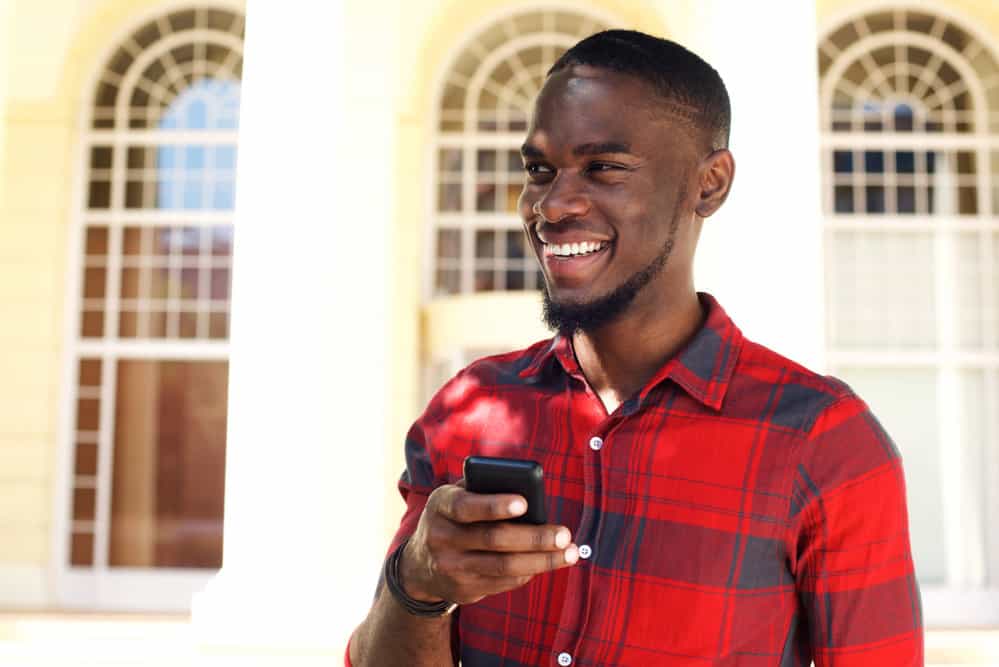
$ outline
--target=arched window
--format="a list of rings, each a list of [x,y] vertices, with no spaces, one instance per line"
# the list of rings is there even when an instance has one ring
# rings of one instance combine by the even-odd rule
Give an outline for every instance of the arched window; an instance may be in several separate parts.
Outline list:
[[[433,259],[428,293],[430,297],[498,290],[534,290],[543,283],[535,261],[527,247],[517,210],[517,201],[523,185],[523,169],[519,149],[525,138],[530,107],[550,67],[562,52],[587,35],[608,28],[601,20],[586,15],[562,10],[542,10],[516,14],[496,22],[473,37],[450,66],[441,91],[434,159],[434,205],[431,247]]]
[[[237,126],[242,55],[243,18],[229,10],[193,8],[167,13],[139,27],[116,49],[99,75],[85,139],[85,194],[78,214],[80,241],[79,272],[72,281],[79,319],[76,334],[69,342],[73,358],[71,423],[66,430],[72,468],[63,565],[76,575],[106,575],[118,568],[218,568],[221,563],[230,280]]]
[[[867,396],[902,448],[908,480],[911,524],[917,572],[924,585],[951,590],[999,585],[999,443],[999,140],[999,70],[994,47],[953,20],[921,10],[893,9],[861,16],[835,27],[820,44],[827,262],[829,359],[833,370]]]

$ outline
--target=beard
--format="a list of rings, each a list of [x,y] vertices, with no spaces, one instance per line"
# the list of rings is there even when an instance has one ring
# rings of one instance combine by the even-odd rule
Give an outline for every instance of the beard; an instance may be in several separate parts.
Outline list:
[[[543,306],[542,319],[549,328],[564,336],[570,337],[577,332],[592,332],[617,319],[624,313],[642,289],[648,285],[664,269],[672,252],[679,219],[674,217],[666,243],[659,254],[647,266],[635,273],[620,285],[607,294],[589,301],[553,299],[546,283],[543,289]]]

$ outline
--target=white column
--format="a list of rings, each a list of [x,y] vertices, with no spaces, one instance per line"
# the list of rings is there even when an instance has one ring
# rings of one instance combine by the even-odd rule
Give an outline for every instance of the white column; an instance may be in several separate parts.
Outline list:
[[[696,271],[698,288],[714,293],[746,335],[815,370],[822,370],[824,353],[823,261],[818,132],[817,35],[815,7],[811,0],[777,0],[764,4],[735,0],[690,0],[681,12],[673,2],[663,2],[663,14],[669,25],[676,25],[676,39],[699,54],[720,72],[731,96],[733,118],[731,148],[736,160],[736,175],[731,195],[720,211],[706,221],[699,246]]]
[[[194,602],[194,622],[206,642],[247,646],[281,646],[295,650],[341,651],[349,634],[370,606],[385,546],[383,514],[388,332],[386,324],[388,232],[393,213],[395,37],[376,33],[369,10],[341,0],[248,1],[238,167],[225,502],[224,560],[220,574]]]

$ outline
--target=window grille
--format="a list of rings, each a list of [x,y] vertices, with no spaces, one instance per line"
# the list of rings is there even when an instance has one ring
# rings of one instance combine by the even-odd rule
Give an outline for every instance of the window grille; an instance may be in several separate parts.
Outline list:
[[[64,566],[94,571],[113,566],[219,567],[221,555],[221,488],[224,465],[225,408],[237,125],[242,54],[243,16],[226,10],[200,7],[173,11],[149,21],[130,34],[113,53],[98,76],[84,142],[85,157],[82,206],[77,215],[80,242],[79,273],[71,279],[77,311],[77,330],[69,342],[73,361],[69,438],[71,485]],[[118,470],[122,441],[142,436],[159,448],[145,490],[123,489]],[[148,535],[148,522],[136,523],[128,505],[112,507],[120,498],[148,492],[158,526]],[[186,466],[182,458],[196,451],[201,477],[174,474]],[[130,562],[137,549],[128,542],[149,537],[149,558],[142,562]],[[141,398],[151,378],[158,383],[152,401]],[[184,432],[178,424],[186,420],[193,427]],[[164,507],[166,497],[178,507]]]

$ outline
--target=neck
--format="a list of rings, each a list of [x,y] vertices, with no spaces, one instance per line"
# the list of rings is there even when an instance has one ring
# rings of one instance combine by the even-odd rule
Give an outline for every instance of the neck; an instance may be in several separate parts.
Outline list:
[[[621,318],[592,332],[579,332],[573,335],[573,347],[582,370],[590,385],[602,400],[608,412],[612,412],[619,404],[641,390],[666,361],[675,355],[702,326],[704,315],[692,282],[675,294],[643,294],[642,297],[655,297],[654,308],[640,308],[636,301]]]

